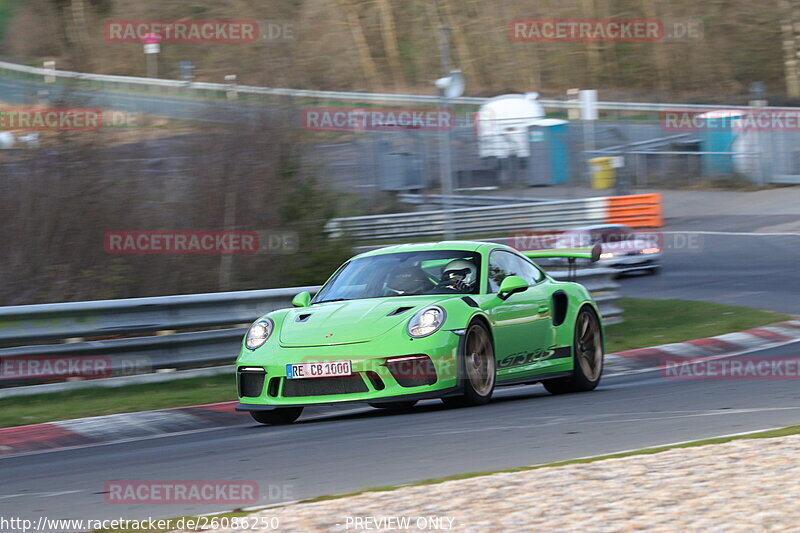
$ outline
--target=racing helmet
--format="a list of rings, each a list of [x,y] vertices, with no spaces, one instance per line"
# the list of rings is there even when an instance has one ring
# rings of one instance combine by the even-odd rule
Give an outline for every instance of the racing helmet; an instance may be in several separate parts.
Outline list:
[[[472,287],[477,280],[477,268],[472,262],[467,260],[458,259],[450,262],[443,270],[441,276],[442,283],[446,284],[450,282],[461,287]]]

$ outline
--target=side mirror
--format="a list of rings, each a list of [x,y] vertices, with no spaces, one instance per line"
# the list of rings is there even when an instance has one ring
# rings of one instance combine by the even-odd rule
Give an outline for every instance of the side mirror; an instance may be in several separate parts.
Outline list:
[[[310,292],[304,291],[295,296],[292,301],[292,305],[296,307],[307,307],[310,305],[311,297]]]
[[[525,291],[529,286],[528,282],[518,276],[508,276],[502,281],[497,295],[503,300],[505,300],[515,293]]]
[[[597,262],[600,258],[602,251],[602,247],[600,244],[596,244],[592,247],[591,254],[591,261],[592,263]]]

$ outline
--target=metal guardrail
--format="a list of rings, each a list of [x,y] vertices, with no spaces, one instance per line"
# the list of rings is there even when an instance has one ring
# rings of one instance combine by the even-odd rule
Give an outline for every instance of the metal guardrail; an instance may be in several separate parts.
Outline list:
[[[231,91],[244,94],[282,96],[311,99],[360,102],[399,103],[421,103],[438,105],[440,101],[437,95],[423,95],[326,91],[263,87],[217,83],[198,82],[125,76],[83,73],[26,66],[7,62],[0,62],[0,75],[3,70],[45,78],[65,81],[92,82],[103,84],[114,90],[124,90],[134,87],[140,88],[173,89],[178,91],[187,90],[198,92],[218,93],[218,97],[225,97]],[[626,111],[653,112],[673,110],[700,110],[731,109],[752,110],[752,106],[730,105],[674,104],[634,102],[616,102],[602,101],[597,103],[599,109],[606,111]],[[547,109],[580,109],[580,103],[562,100],[540,99],[539,102]],[[471,97],[460,97],[449,100],[454,104],[480,105],[486,102],[489,98]],[[764,107],[763,110],[780,111],[796,110],[796,108],[776,107]]]
[[[333,237],[347,236],[358,242],[386,243],[397,242],[411,238],[421,238],[444,235],[446,226],[455,235],[475,237],[534,230],[560,230],[603,223],[619,223],[635,228],[654,228],[663,226],[660,193],[619,196],[598,197],[570,200],[555,200],[452,209],[448,211],[438,210],[331,219],[324,229]]]
[[[447,222],[455,235],[476,235],[551,228],[566,228],[606,222],[606,198],[588,198],[583,199],[464,208],[450,210],[450,216],[442,211],[428,211],[331,219],[326,226],[326,230],[333,238],[345,234],[358,241],[390,241],[400,239],[442,235]]]
[[[303,287],[162,297],[20,306],[0,308],[0,330],[3,344],[32,340],[31,344],[0,349],[0,365],[9,359],[70,358],[102,357],[111,361],[106,376],[140,374],[165,369],[181,369],[233,363],[248,325],[258,317],[272,310],[291,306],[290,299],[300,291],[317,292],[321,286]],[[607,324],[620,322],[622,312],[617,305],[618,285],[614,280],[615,270],[590,268],[577,271],[575,280],[585,285],[595,298]],[[241,327],[97,340],[82,340],[65,344],[40,344],[44,341],[79,336],[125,336],[168,329],[236,325]],[[0,383],[7,386],[31,382],[0,371]],[[567,272],[550,272],[555,279],[566,279]]]
[[[441,205],[447,203],[452,206],[484,206],[501,205],[517,203],[546,202],[552,201],[552,199],[499,196],[465,195],[420,194],[402,193],[396,195],[396,199],[403,203],[414,204],[418,205],[427,204]]]
[[[274,309],[291,306],[291,300],[298,292],[317,289],[317,287],[290,288],[142,298],[0,307],[0,345],[32,341],[81,337],[98,337],[154,331],[226,326],[251,322],[254,318]]]

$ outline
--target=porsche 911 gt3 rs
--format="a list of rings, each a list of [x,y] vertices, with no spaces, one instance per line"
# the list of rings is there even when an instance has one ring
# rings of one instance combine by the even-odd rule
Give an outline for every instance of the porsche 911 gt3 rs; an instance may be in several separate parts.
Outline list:
[[[340,267],[313,298],[306,291],[293,298],[294,308],[272,311],[255,321],[245,336],[236,365],[239,402],[236,410],[249,411],[256,421],[267,424],[291,423],[299,417],[304,406],[359,401],[381,408],[408,409],[421,399],[440,398],[445,404],[460,406],[486,404],[497,386],[542,383],[551,394],[593,390],[600,381],[603,367],[603,328],[600,310],[586,289],[578,283],[556,281],[531,260],[544,257],[586,258],[596,260],[600,249],[518,251],[505,245],[480,242],[455,241],[391,246],[358,255]]]

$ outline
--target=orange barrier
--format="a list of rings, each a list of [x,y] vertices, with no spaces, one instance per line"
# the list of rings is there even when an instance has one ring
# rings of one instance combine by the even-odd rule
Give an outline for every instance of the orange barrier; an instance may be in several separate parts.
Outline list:
[[[607,197],[606,218],[607,223],[623,224],[635,228],[649,228],[662,227],[663,223],[661,203],[661,195],[657,193],[649,194]]]

